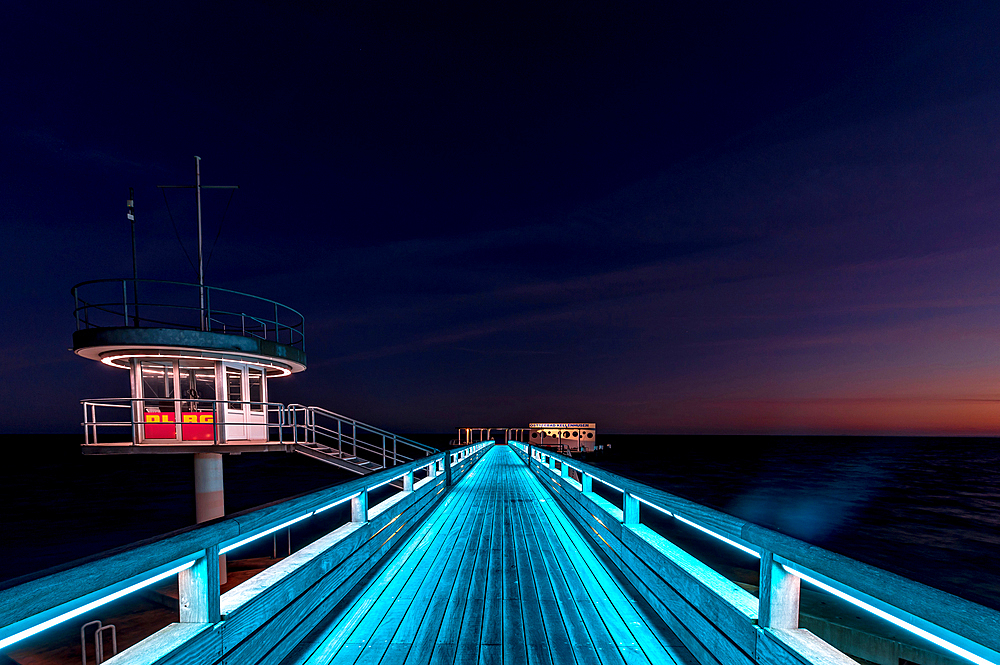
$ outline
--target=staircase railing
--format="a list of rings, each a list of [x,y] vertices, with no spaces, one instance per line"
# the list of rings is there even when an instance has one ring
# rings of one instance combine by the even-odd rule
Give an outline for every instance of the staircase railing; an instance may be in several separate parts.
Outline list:
[[[293,430],[291,437],[292,442],[298,444],[321,444],[335,450],[341,455],[348,455],[378,464],[384,468],[406,463],[418,458],[439,453],[437,449],[385,430],[319,407],[292,404],[287,407],[286,414],[290,419]]]

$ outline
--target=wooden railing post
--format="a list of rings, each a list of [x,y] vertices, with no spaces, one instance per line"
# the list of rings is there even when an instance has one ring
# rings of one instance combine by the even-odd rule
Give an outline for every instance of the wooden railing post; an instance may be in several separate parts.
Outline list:
[[[760,565],[758,626],[782,629],[798,629],[799,615],[800,578],[787,572],[775,561],[771,552],[762,551]]]
[[[633,495],[627,491],[623,493],[623,524],[630,525],[639,524],[639,500]]]
[[[550,455],[548,458],[548,462],[549,468],[553,470],[555,469],[556,459]]]
[[[412,470],[403,475],[403,492],[412,492],[414,484],[414,473]]]
[[[452,453],[446,452],[444,456],[444,460],[445,486],[452,486]]]
[[[368,521],[368,491],[364,490],[356,496],[351,499],[351,518],[352,522],[364,523]]]
[[[581,483],[583,492],[593,492],[593,477],[586,473],[581,474]]]
[[[214,545],[205,549],[192,566],[178,573],[179,619],[180,623],[217,623],[220,619],[220,586],[219,545]]]
[[[561,462],[561,469],[560,474],[562,478],[569,478],[569,466],[565,462]]]

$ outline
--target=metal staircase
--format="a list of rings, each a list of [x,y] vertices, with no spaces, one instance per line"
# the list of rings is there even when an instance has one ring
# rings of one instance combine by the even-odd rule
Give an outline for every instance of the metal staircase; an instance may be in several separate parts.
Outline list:
[[[287,407],[286,415],[292,427],[292,448],[295,452],[363,476],[393,466],[404,464],[418,458],[439,453],[437,449],[319,407],[292,404]]]

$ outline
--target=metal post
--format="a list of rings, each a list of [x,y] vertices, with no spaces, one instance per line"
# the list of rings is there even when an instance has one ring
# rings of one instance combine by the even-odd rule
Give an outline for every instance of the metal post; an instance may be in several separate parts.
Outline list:
[[[201,330],[206,331],[204,276],[202,222],[201,192],[200,163],[201,159],[199,156],[195,156],[196,162],[196,197],[197,209],[198,243],[199,281],[200,305]]]
[[[139,326],[138,304],[137,287],[137,276],[136,243],[135,226],[134,203],[134,190],[131,186],[129,189],[128,210],[128,218],[131,223],[131,241],[133,265],[133,322],[135,328]]]
[[[128,324],[128,316],[127,293],[127,285],[126,280],[122,280],[123,302],[123,308],[124,324],[127,328]]]

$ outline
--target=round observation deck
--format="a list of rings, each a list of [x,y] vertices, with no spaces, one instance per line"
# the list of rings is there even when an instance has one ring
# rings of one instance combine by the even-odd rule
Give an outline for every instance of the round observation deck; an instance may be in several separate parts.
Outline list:
[[[268,376],[283,376],[306,369],[304,317],[296,310],[271,300],[231,290],[188,283],[153,280],[112,279],[83,282],[73,287],[77,328],[73,335],[73,350],[77,355],[127,369],[134,358],[199,359],[252,363],[265,368]]]

